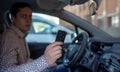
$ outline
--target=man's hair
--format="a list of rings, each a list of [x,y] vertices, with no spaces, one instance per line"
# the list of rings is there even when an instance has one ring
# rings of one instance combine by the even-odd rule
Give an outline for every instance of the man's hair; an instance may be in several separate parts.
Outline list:
[[[20,8],[28,7],[32,9],[30,5],[31,4],[29,4],[25,2],[17,2],[13,4],[10,9],[10,14],[15,17],[18,12],[19,12]]]

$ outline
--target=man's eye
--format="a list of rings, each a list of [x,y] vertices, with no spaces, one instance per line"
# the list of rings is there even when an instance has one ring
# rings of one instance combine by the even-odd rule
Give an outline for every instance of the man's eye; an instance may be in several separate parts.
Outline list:
[[[22,18],[26,18],[25,14],[23,17],[22,15]]]

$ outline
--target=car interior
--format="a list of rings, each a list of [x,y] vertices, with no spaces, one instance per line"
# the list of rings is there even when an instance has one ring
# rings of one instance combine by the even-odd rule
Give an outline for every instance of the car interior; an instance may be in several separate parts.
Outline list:
[[[0,18],[1,16],[0,23],[0,34],[1,34],[8,28],[11,23],[10,17],[9,14],[9,8],[13,3],[21,1],[29,3],[32,6],[33,12],[46,14],[49,15],[56,17],[72,25],[72,29],[74,32],[75,33],[71,34],[71,42],[66,43],[65,41],[62,47],[63,54],[60,60],[55,61],[58,65],[63,64],[67,70],[68,68],[69,70],[69,72],[120,72],[120,38],[115,38],[106,33],[100,29],[96,27],[87,21],[64,9],[67,5],[72,5],[70,6],[77,5],[81,5],[87,2],[91,2],[91,4],[89,7],[90,11],[90,15],[94,15],[99,8],[100,5],[102,0],[1,0],[0,5]],[[47,45],[51,43],[51,42],[46,43],[44,42],[39,43],[33,42],[29,42],[31,43],[28,43],[32,59],[36,59],[37,58],[43,54]],[[57,32],[56,31],[54,39],[56,38],[57,34]],[[66,23],[62,25],[68,26]],[[44,40],[46,40],[45,38]]]

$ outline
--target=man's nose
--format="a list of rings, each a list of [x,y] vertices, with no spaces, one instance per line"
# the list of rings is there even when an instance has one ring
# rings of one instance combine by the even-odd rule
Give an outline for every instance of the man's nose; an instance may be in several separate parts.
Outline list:
[[[32,22],[32,18],[31,17],[27,17],[27,21],[26,19],[27,23],[31,23]]]

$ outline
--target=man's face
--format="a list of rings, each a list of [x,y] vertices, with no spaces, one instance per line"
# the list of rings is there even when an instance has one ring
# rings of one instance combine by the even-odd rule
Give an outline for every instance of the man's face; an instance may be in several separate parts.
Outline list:
[[[13,21],[14,25],[20,29],[23,33],[27,33],[27,32],[30,28],[32,20],[31,16],[32,18],[32,12],[31,8],[27,7],[23,7],[25,8],[20,8],[18,13],[17,13],[15,17],[13,17]]]

